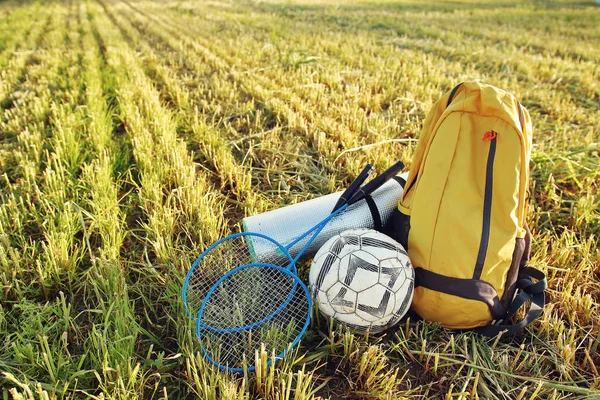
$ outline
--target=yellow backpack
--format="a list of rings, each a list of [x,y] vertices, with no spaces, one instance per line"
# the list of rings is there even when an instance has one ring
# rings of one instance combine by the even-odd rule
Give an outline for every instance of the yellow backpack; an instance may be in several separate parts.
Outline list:
[[[402,198],[394,222],[396,237],[407,249],[416,274],[415,290],[412,308],[422,319],[438,322],[444,327],[456,329],[478,328],[479,333],[492,336],[503,331],[508,334],[515,334],[540,315],[544,304],[545,275],[527,265],[531,237],[526,225],[532,129],[529,113],[510,93],[490,85],[473,81],[458,85],[436,102],[425,121]],[[515,324],[510,323],[514,313],[525,303],[531,304],[522,320]]]

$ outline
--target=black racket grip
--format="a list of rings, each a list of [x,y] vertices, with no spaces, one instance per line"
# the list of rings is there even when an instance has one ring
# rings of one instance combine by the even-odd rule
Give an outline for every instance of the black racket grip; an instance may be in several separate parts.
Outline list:
[[[381,186],[399,172],[404,169],[404,165],[401,161],[397,161],[394,165],[383,172],[375,178],[366,184],[352,196],[352,197],[348,202],[349,205],[357,202],[363,199],[368,195]]]
[[[367,164],[365,167],[342,194],[333,208],[332,212],[334,212],[349,201],[359,188],[366,179],[374,172],[374,168],[371,164]]]

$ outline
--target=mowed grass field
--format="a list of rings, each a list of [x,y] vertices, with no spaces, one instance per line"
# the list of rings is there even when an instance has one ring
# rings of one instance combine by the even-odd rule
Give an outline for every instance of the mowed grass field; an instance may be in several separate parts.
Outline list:
[[[265,1],[11,0],[0,2],[0,380],[3,399],[92,398],[312,399],[374,398],[521,399],[600,398],[600,176],[600,9],[591,1],[434,1]],[[212,242],[239,229],[242,217],[343,189],[368,161],[382,170],[400,158],[409,166],[421,125],[433,102],[460,81],[478,79],[511,90],[531,112],[534,128],[531,198],[528,221],[534,235],[531,264],[549,276],[548,303],[542,316],[516,338],[484,338],[473,334],[448,331],[430,323],[407,321],[381,335],[366,337],[352,334],[317,317],[298,349],[275,367],[265,367],[268,354],[262,354],[257,372],[235,375],[222,373],[204,361],[179,296],[183,279],[193,260]]]

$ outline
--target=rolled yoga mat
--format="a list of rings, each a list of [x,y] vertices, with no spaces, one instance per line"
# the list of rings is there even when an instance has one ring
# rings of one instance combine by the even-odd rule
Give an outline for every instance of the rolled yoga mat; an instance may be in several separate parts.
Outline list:
[[[387,224],[398,204],[403,192],[403,187],[408,177],[408,171],[391,179],[371,194],[371,200],[363,200],[350,206],[330,221],[306,250],[302,257],[312,257],[326,241],[333,236],[348,229],[362,228],[379,229]],[[258,233],[268,236],[285,246],[292,242],[328,216],[343,192],[341,191],[245,218],[243,222],[244,231]],[[264,241],[253,243],[249,241],[248,245],[255,262],[271,262],[276,256],[273,246],[261,246]],[[305,238],[290,248],[289,253],[293,259],[309,238]],[[376,220],[379,215],[380,222]]]

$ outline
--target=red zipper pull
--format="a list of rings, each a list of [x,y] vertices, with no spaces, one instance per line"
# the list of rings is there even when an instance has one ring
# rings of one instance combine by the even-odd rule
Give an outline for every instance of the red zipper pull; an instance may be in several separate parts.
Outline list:
[[[491,140],[495,139],[497,134],[495,131],[491,130],[487,132],[483,135],[482,141]]]

